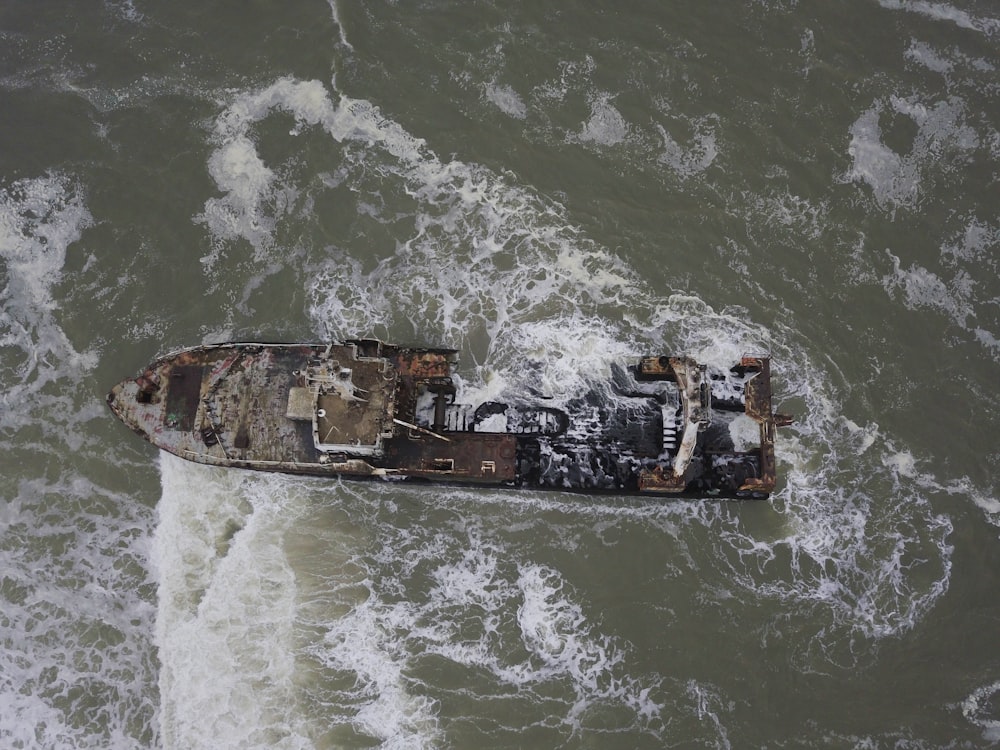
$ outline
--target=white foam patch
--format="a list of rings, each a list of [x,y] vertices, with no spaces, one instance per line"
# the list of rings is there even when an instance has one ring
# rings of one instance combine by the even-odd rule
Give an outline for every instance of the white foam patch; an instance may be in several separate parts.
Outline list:
[[[263,212],[262,202],[269,196],[274,177],[273,172],[263,164],[250,140],[243,134],[225,143],[212,156],[209,163],[209,171],[219,187],[227,195],[222,199],[210,199],[206,204],[204,220],[211,231],[219,238],[226,239],[244,238],[256,246],[261,244],[273,230],[274,220]],[[210,259],[205,259],[207,265],[211,266]]]
[[[302,511],[296,500],[293,483],[279,477],[220,471],[191,464],[164,453],[160,455],[163,490],[154,542],[154,558],[159,578],[156,638],[160,661],[160,736],[165,748],[304,748],[313,747],[296,704],[294,627],[296,592],[295,578],[283,552],[282,535]]]
[[[947,541],[953,527],[945,516],[934,513],[926,498],[947,489],[914,472],[915,462],[904,455],[872,425],[862,427],[840,417],[819,419],[830,436],[826,468],[809,465],[793,468],[788,474],[789,492],[784,496],[792,534],[780,543],[770,547],[766,559],[785,546],[790,556],[788,560],[795,574],[791,588],[782,580],[766,585],[798,597],[811,598],[830,606],[835,622],[843,623],[873,639],[896,635],[911,629],[949,587],[952,548]],[[885,476],[887,469],[889,484],[881,490],[853,489],[845,480],[846,476]],[[824,494],[814,496],[815,488],[805,486],[819,479]],[[835,649],[829,649],[830,659],[850,659],[854,654],[834,655]],[[824,652],[825,644],[815,643]]]
[[[943,311],[960,327],[965,328],[970,317],[974,315],[972,304],[972,278],[963,273],[958,275],[947,285],[935,273],[915,264],[906,269],[902,268],[900,259],[887,251],[893,265],[893,272],[883,278],[883,285],[889,293],[902,292],[906,306],[912,309],[926,307]]]
[[[749,193],[742,196],[746,204],[751,206],[755,215],[770,231],[781,230],[793,230],[797,239],[819,240],[828,229],[828,207],[823,203],[817,203],[810,199],[785,191],[777,192]]]
[[[602,89],[594,81],[597,64],[589,55],[580,60],[563,60],[558,65],[558,72],[553,78],[535,87],[529,94],[533,113],[546,124],[540,126],[546,140],[559,140],[584,146],[600,155],[603,151],[613,155],[618,166],[623,158],[632,162],[632,168],[642,171],[665,168],[671,176],[688,179],[704,172],[715,162],[719,154],[718,117],[714,115],[686,116],[675,111],[671,103],[659,97],[652,98],[648,103],[648,110],[660,112],[659,120],[671,122],[669,128],[654,119],[651,123],[630,121],[614,103],[619,92]],[[589,113],[576,128],[566,129],[562,122],[578,119],[581,100],[586,103]],[[636,93],[636,81],[631,77],[621,85],[632,94]],[[655,160],[651,165],[650,154],[655,154]]]
[[[559,102],[565,100],[571,91],[583,89],[589,89],[592,75],[596,68],[596,63],[590,55],[586,55],[582,61],[563,60],[558,64],[559,72],[558,77],[539,86],[534,93],[543,100]]]
[[[917,264],[904,267],[902,260],[887,249],[886,254],[892,264],[891,270],[882,277],[881,284],[890,296],[900,299],[907,308],[935,310],[948,317],[955,326],[966,332],[1000,362],[1000,317],[995,300],[989,298],[990,276],[1000,277],[1000,267],[994,257],[994,249],[1000,241],[1000,229],[977,219],[972,219],[943,244],[941,250],[941,268],[935,271]]]
[[[343,703],[355,706],[350,720],[357,730],[383,742],[385,747],[432,747],[441,743],[436,701],[420,692],[420,683],[410,676],[414,661],[432,654],[447,664],[449,673],[476,675],[459,693],[488,702],[511,694],[533,696],[530,710],[543,712],[539,719],[570,737],[589,713],[607,705],[627,712],[632,727],[646,732],[662,708],[649,695],[659,681],[654,675],[643,679],[628,672],[629,645],[600,632],[559,572],[552,567],[520,560],[487,530],[476,525],[468,529],[378,528],[382,552],[366,562],[368,595],[329,627],[324,642],[310,649],[327,668],[346,675],[353,686]],[[460,505],[478,504],[480,498],[462,497]]]
[[[10,747],[129,747],[155,743],[155,668],[150,641],[154,608],[147,576],[149,510],[128,497],[110,491],[75,471],[76,460],[63,461],[63,450],[77,455],[89,437],[80,424],[107,413],[83,383],[98,359],[95,351],[78,352],[59,324],[59,289],[68,255],[92,220],[79,186],[67,175],[51,173],[43,177],[17,180],[0,191],[0,444],[6,463],[0,498],[0,559],[4,645],[0,655],[0,735]],[[43,477],[25,473],[23,466],[45,467]]]
[[[697,118],[692,124],[694,132],[690,144],[686,147],[678,142],[660,125],[656,125],[663,142],[663,153],[658,157],[658,161],[668,166],[674,173],[683,178],[688,178],[705,171],[712,165],[718,155],[718,147],[716,135],[717,117]]]
[[[528,399],[534,392],[560,403],[580,395],[585,386],[595,386],[608,380],[614,364],[626,361],[635,347],[627,340],[615,340],[615,326],[574,313],[569,316],[540,321],[525,321],[516,328],[517,339],[495,347],[501,354],[508,367],[517,362],[518,352],[532,363],[531,369],[524,373],[520,382],[514,377],[508,376],[507,382],[521,386],[509,389]],[[585,362],[583,372],[580,364]]]
[[[984,740],[992,744],[1000,742],[1000,714],[997,702],[1000,691],[1000,681],[989,685],[978,688],[961,703],[961,710],[964,717],[973,724],[982,730]]]
[[[353,46],[349,42],[347,38],[346,29],[341,18],[340,13],[338,0],[328,0],[331,11],[332,18],[338,30],[340,44],[348,50],[353,50]]]
[[[751,449],[759,444],[759,425],[748,416],[744,414],[740,414],[729,424],[729,431],[736,451],[743,451]]]
[[[583,123],[581,131],[568,139],[572,141],[585,142],[603,146],[611,146],[619,144],[629,139],[630,128],[625,119],[612,103],[612,97],[606,93],[602,93],[592,98],[590,118]]]
[[[687,695],[694,701],[695,714],[699,722],[712,726],[715,733],[715,747],[728,749],[732,747],[727,731],[720,715],[723,711],[732,711],[733,705],[724,700],[717,689],[712,686],[702,684],[695,680],[690,680],[686,686]]]
[[[883,143],[879,123],[880,106],[865,111],[855,122],[850,129],[851,138],[849,153],[854,163],[848,175],[851,180],[867,183],[873,190],[877,201],[883,205],[910,205],[916,200],[919,178],[916,164],[910,160],[906,160]]]
[[[26,479],[0,490],[0,555],[3,643],[0,653],[0,732],[6,747],[36,747],[55,748],[155,746],[156,740],[155,663],[150,636],[155,612],[147,565],[152,511],[126,496],[115,494],[77,475],[52,480]]]
[[[915,40],[912,40],[904,55],[906,59],[911,60],[934,72],[945,74],[950,73],[954,68],[954,63],[942,55],[929,44]]]
[[[936,21],[951,23],[961,28],[977,31],[987,36],[992,36],[1000,32],[1000,19],[976,16],[949,4],[929,2],[925,0],[879,0],[879,4],[884,8],[909,12],[921,15]]]
[[[932,105],[925,104],[916,97],[907,98],[894,96],[888,102],[879,101],[859,116],[850,129],[851,140],[848,150],[853,162],[846,179],[868,184],[877,202],[883,209],[912,208],[917,204],[923,171],[947,168],[948,160],[966,162],[971,152],[980,145],[974,129],[965,124],[965,108],[960,99],[953,97]],[[880,118],[889,111],[911,119],[918,128],[910,153],[898,154],[883,142]]]
[[[327,669],[348,674],[353,684],[347,697],[342,696],[338,714],[331,717],[331,724],[342,721],[351,725],[362,735],[375,739],[385,748],[435,747],[440,737],[434,700],[413,693],[405,674],[412,655],[406,645],[407,631],[419,626],[419,615],[412,606],[404,603],[387,604],[371,596],[328,627],[322,643],[310,649]],[[351,706],[353,710],[345,710],[344,704]]]
[[[440,160],[370,104],[344,98],[334,107],[319,84],[283,80],[263,91],[242,97],[218,120],[219,146],[212,163],[226,164],[224,143],[235,141],[245,145],[248,128],[274,110],[289,111],[306,124],[320,123],[336,141],[360,145],[331,187],[352,176],[370,172],[373,161],[401,184],[420,209],[414,217],[415,234],[401,243],[396,254],[369,272],[355,259],[336,253],[317,271],[309,289],[314,320],[321,321],[322,334],[336,338],[411,320],[417,334],[436,340],[460,340],[467,336],[485,333],[490,341],[506,340],[499,334],[543,305],[555,314],[573,317],[581,294],[597,305],[615,303],[632,288],[632,275],[614,256],[586,241],[580,242],[557,221],[561,209],[507,183],[505,179],[478,167]],[[252,189],[243,190],[239,175],[224,169],[217,178],[229,215],[256,216],[262,201],[257,188],[267,186],[267,179],[252,180]],[[268,222],[257,220],[245,236],[266,256]],[[229,240],[228,224],[209,224],[218,240]],[[250,156],[239,163],[254,162],[253,174],[265,174]],[[507,268],[503,279],[494,273],[498,265]],[[207,206],[206,217],[217,204]]]
[[[968,498],[983,511],[988,521],[1000,527],[1000,498],[980,489],[967,476],[942,482],[931,473],[921,468],[923,463],[906,450],[895,450],[892,445],[883,457],[883,463],[894,475],[906,478],[924,491],[942,495],[956,496]]]
[[[295,189],[277,181],[273,170],[264,163],[258,154],[251,130],[252,126],[274,110],[288,112],[294,116],[299,128],[331,122],[334,112],[325,88],[318,82],[296,82],[290,79],[284,79],[269,87],[239,99],[217,120],[214,138],[218,146],[209,159],[209,171],[223,196],[206,201],[204,212],[195,219],[205,224],[213,235],[213,250],[201,260],[211,270],[229,243],[238,239],[246,240],[255,250],[254,260],[260,263],[268,259],[273,248],[275,227],[295,200]],[[250,285],[259,283],[259,279],[252,279]]]
[[[64,397],[46,392],[46,385],[60,380],[77,378],[97,364],[96,351],[77,352],[59,325],[56,316],[58,305],[52,290],[60,281],[69,248],[92,222],[79,188],[65,175],[51,174],[41,178],[20,180],[0,191],[0,275],[3,281],[0,291],[0,370],[5,387],[0,397],[4,407],[0,412],[0,427],[13,430],[35,421],[32,413],[45,406],[50,414],[63,414],[69,420],[80,411]]]
[[[105,4],[115,12],[123,19],[131,23],[138,24],[144,20],[144,14],[135,8],[134,0],[105,0]]]
[[[995,226],[973,218],[954,238],[951,242],[946,242],[943,248],[944,254],[958,262],[971,262],[991,268],[995,273],[1000,271],[1000,262],[995,256],[994,250],[1000,243],[1000,226]]]
[[[928,498],[957,489],[913,471],[875,424],[857,425],[841,415],[843,401],[821,364],[807,359],[797,347],[789,345],[790,332],[784,331],[772,344],[775,390],[784,398],[804,402],[805,410],[796,409],[796,425],[780,434],[776,451],[785,487],[772,497],[772,505],[783,520],[783,528],[770,538],[747,534],[737,520],[709,519],[719,537],[718,556],[730,569],[732,582],[754,597],[782,600],[790,612],[810,613],[798,626],[796,637],[808,640],[791,649],[792,661],[817,664],[816,658],[847,666],[867,651],[867,644],[906,633],[930,610],[948,588],[951,570],[950,521],[933,510]],[[711,318],[699,320],[722,341],[732,340],[733,327],[716,329]],[[729,358],[728,345],[713,350]]]
[[[493,82],[484,84],[484,94],[486,98],[504,113],[516,119],[524,120],[527,115],[527,108],[521,96],[509,85]]]
[[[773,352],[775,343],[770,332],[749,320],[742,309],[736,308],[717,311],[698,297],[677,293],[664,298],[655,296],[649,301],[647,310],[641,310],[637,307],[627,319],[634,328],[648,328],[651,341],[669,342],[672,351],[684,351],[702,363],[722,368],[730,367],[746,352]]]
[[[522,597],[517,616],[523,642],[534,658],[504,672],[518,681],[538,682],[547,679],[571,678],[576,698],[566,718],[574,723],[587,710],[600,702],[610,702],[627,706],[642,720],[659,714],[661,707],[649,701],[648,696],[653,685],[620,676],[626,658],[625,647],[614,639],[600,634],[588,620],[581,606],[575,602],[559,572],[546,566],[531,564],[520,567],[517,584]]]

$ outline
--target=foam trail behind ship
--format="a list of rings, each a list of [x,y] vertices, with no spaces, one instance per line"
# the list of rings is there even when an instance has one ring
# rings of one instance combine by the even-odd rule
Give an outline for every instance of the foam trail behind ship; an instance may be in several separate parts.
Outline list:
[[[259,477],[182,464],[181,460],[163,453],[160,464],[163,488],[152,554],[160,580],[156,639],[160,657],[161,735],[165,748],[310,747],[295,708],[295,674],[293,632],[295,605],[295,577],[282,548],[282,535],[301,513],[293,487],[275,477]]]

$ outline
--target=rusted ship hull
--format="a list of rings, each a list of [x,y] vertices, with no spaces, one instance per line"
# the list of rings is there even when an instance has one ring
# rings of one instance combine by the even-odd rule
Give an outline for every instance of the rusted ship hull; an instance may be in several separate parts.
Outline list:
[[[457,352],[447,349],[393,346],[367,338],[336,344],[232,343],[189,348],[157,359],[137,377],[123,380],[107,395],[110,408],[127,426],[159,448],[189,460],[211,465],[332,477],[406,479],[478,485],[663,496],[766,497],[775,487],[774,429],[791,419],[772,413],[769,358],[745,357],[728,371],[711,370],[686,357],[645,357],[618,371],[612,383],[559,406],[488,402],[475,407],[457,403],[452,371]],[[755,439],[751,445],[736,445],[749,424]]]

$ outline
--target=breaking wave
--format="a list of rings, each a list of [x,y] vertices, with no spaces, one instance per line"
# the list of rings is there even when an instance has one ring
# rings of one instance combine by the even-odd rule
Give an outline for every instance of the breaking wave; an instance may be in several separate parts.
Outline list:
[[[61,326],[57,287],[63,281],[67,254],[92,221],[79,185],[67,175],[53,173],[43,177],[19,180],[0,190],[0,374],[4,387],[0,400],[0,449],[6,462],[0,487],[0,621],[4,633],[0,661],[0,738],[5,746],[63,748],[130,746],[155,741],[156,697],[150,688],[155,670],[149,639],[154,614],[147,545],[153,512],[91,477],[88,424],[103,408],[86,387],[80,387],[96,364],[97,351],[78,351]],[[35,475],[23,476],[19,466],[41,467]]]
[[[180,460],[163,454],[160,461],[163,487],[152,557],[159,574],[158,609],[155,636],[160,658],[160,735],[166,748],[242,748],[249,747],[302,748],[313,747],[296,718],[293,616],[295,600],[295,578],[282,549],[282,534],[302,512],[288,483],[241,473],[182,466]]]
[[[20,180],[0,191],[0,281],[0,374],[7,385],[1,398],[5,407],[0,414],[0,429],[13,432],[25,426],[37,409],[46,408],[54,414],[75,414],[71,400],[52,394],[51,384],[61,379],[71,379],[94,367],[97,360],[97,352],[76,350],[57,321],[57,306],[52,288],[59,282],[69,246],[80,238],[82,231],[93,222],[78,188],[67,176],[52,174],[42,178]]]

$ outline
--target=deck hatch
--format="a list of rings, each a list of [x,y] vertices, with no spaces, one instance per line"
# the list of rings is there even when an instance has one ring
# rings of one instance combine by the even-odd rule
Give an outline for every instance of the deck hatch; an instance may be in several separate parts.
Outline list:
[[[204,370],[204,366],[200,365],[182,365],[174,367],[169,373],[164,422],[167,426],[177,430],[187,432],[192,430],[200,401]]]

